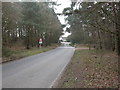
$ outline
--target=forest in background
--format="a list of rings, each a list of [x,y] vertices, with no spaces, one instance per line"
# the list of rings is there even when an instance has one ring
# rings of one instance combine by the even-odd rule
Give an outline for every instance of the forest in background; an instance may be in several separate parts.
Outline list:
[[[2,36],[3,42],[2,40],[3,50],[3,55],[4,55],[9,51],[5,48],[19,47],[17,48],[24,47],[25,49],[29,49],[33,47],[38,47],[38,41],[41,37],[43,40],[43,46],[50,46],[51,44],[58,43],[59,39],[62,34],[62,26],[58,19],[57,15],[56,14],[53,9],[53,6],[56,5],[54,2],[45,3],[31,2],[13,2],[15,3],[7,2],[3,2],[2,5]],[[95,48],[97,50],[108,50],[117,52],[120,57],[120,2],[88,2],[72,2],[71,7],[66,8],[63,10],[63,14],[68,17],[65,19],[67,20],[69,25],[71,27],[66,30],[72,34],[68,37],[68,41],[72,42],[74,44],[88,44],[90,48],[91,47]]]
[[[61,82],[60,87],[56,87],[59,88],[95,88],[119,88],[119,76],[120,72],[118,66],[119,63],[118,58],[118,54],[120,57],[120,2],[113,3],[109,2],[100,3],[98,2],[72,2],[71,7],[69,8],[65,8],[62,15],[69,16],[65,19],[67,20],[69,25],[70,25],[70,28],[67,28],[67,32],[69,32],[72,34],[68,37],[68,41],[72,42],[74,45],[79,44],[85,45],[86,44],[93,49],[89,50],[85,47],[81,46],[75,49],[75,52],[72,58],[70,63],[68,64],[63,77],[63,81],[59,80]],[[3,50],[3,61],[8,62],[6,61],[17,60],[26,56],[29,56],[44,52],[52,49],[46,46],[49,46],[58,43],[59,38],[62,34],[62,26],[59,21],[57,16],[52,7],[55,3],[38,3],[34,2],[30,3],[31,2],[24,3],[26,2],[18,3],[19,2],[12,3],[8,2],[10,3],[2,3],[2,36],[3,42],[2,40]],[[38,41],[41,37],[43,40],[42,48],[39,48]],[[54,53],[49,53],[52,55],[57,57],[51,59],[55,60],[59,60],[58,55],[54,55]],[[64,56],[63,53],[68,53],[68,50],[67,52],[59,53]],[[32,60],[36,63],[34,59]],[[49,62],[47,65],[49,66]],[[66,26],[65,24],[64,27]]]
[[[71,27],[66,30],[72,34],[68,37],[67,41],[71,41],[76,48],[73,56],[70,62],[67,66],[63,74],[55,87],[56,88],[98,88],[105,89],[103,88],[115,89],[119,89],[120,85],[119,77],[120,75],[120,67],[119,69],[120,61],[119,63],[120,57],[120,2],[72,2],[71,7],[69,8],[65,8],[63,12],[64,15],[68,16],[66,20],[70,26]],[[85,47],[85,45],[89,46],[89,48]]]
[[[70,41],[74,44],[89,44],[89,46],[93,47],[98,50],[107,50],[116,51],[120,56],[120,2],[88,2],[72,2],[71,7],[69,8],[65,8],[63,12],[64,15],[69,16],[66,19],[71,27],[66,29],[69,32],[71,32],[71,34],[68,38],[68,41]]]
[[[25,49],[29,49],[32,47],[37,47],[39,46],[38,41],[41,37],[43,39],[43,43],[42,46],[49,46],[52,44],[58,43],[59,38],[62,34],[62,29],[60,21],[59,21],[57,16],[54,11],[52,7],[54,4],[53,2],[49,3],[27,2],[13,2],[15,3],[7,2],[2,2],[2,35],[3,55],[4,55],[8,52],[7,48],[17,47],[18,48],[22,47]]]

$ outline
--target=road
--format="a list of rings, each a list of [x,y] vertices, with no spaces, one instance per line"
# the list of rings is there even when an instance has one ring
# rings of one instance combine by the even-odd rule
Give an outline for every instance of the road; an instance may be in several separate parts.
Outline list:
[[[3,77],[2,84],[3,88],[51,88],[51,87],[54,83],[57,78],[58,78],[60,74],[64,69],[66,65],[67,65],[71,58],[73,54],[75,49],[74,48],[69,46],[70,47],[59,47],[55,49],[39,54],[32,56],[27,57],[20,60],[18,60],[6,63],[2,65],[2,79]]]

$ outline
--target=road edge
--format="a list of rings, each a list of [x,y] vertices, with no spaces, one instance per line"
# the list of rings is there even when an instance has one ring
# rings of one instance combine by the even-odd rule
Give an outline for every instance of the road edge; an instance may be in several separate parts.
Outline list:
[[[57,84],[58,86],[59,81],[63,75],[65,71],[67,68],[67,67],[71,61],[75,51],[75,47],[74,50],[73,54],[70,58],[69,62],[63,67],[61,71],[57,76],[56,78],[52,83],[49,88],[56,88]]]

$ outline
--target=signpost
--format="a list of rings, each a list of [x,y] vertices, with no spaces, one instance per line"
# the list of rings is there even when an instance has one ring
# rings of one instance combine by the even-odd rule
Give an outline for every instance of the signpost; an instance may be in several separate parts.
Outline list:
[[[42,39],[43,38],[40,38],[39,41],[40,49],[41,47],[42,42],[43,44]]]

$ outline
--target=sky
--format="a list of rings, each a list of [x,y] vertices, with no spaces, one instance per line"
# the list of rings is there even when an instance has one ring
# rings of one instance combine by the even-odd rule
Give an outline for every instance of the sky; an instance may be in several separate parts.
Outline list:
[[[55,13],[63,13],[61,12],[65,9],[64,8],[70,7],[71,3],[71,0],[58,0],[57,3],[58,4],[62,4],[58,6],[55,6],[56,10],[55,8]],[[59,21],[60,19],[61,24],[66,24],[65,17],[66,16],[61,15],[59,16],[58,17]],[[67,32],[64,32],[64,35],[61,37],[66,37],[71,34]],[[62,29],[65,31],[66,28]],[[69,27],[69,26],[68,25],[68,27]]]
[[[54,6],[55,10],[54,8],[55,13],[63,13],[61,12],[65,9],[64,8],[70,7],[71,3],[71,0],[49,0],[51,1],[55,2],[53,1],[58,2],[56,3],[61,5],[57,6]],[[60,20],[61,24],[66,24],[67,22],[65,20],[66,17],[64,15],[60,15],[60,17],[58,14],[58,19]],[[65,34],[61,37],[66,37],[70,35],[70,33],[66,32],[65,32],[66,28],[62,29],[65,31],[63,33]],[[42,1],[42,0],[30,0],[32,1]],[[18,0],[21,1],[23,0]],[[27,0],[29,1],[31,1],[29,0]],[[68,25],[67,27],[69,27]],[[46,0],[43,0],[44,1]]]

